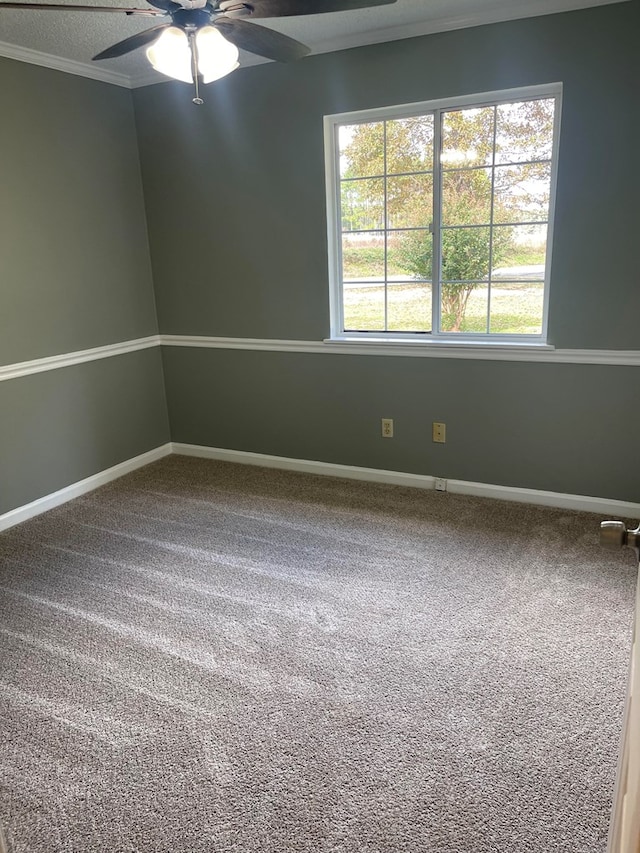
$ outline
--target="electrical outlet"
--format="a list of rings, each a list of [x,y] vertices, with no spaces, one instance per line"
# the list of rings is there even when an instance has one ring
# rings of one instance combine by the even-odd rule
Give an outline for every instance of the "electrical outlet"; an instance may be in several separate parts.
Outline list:
[[[446,443],[446,424],[439,422],[433,422],[432,427],[432,438],[433,442],[438,443]]]
[[[389,418],[382,418],[381,425],[382,437],[387,438],[393,438],[394,434],[394,424],[393,419]]]
[[[442,478],[435,478],[435,490],[444,492],[447,491],[447,480]]]

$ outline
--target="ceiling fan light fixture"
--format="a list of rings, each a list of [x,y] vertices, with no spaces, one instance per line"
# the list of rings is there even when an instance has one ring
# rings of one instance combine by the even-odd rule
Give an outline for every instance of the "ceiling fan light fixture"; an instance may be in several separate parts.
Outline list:
[[[188,83],[192,83],[191,58],[191,52],[186,32],[176,27],[167,27],[161,35],[146,51],[147,58],[155,70],[165,75]]]
[[[146,52],[147,57],[154,69],[167,76],[189,83],[193,82],[191,49],[188,37],[184,30],[177,27],[168,27]],[[195,37],[199,71],[205,84],[221,78],[237,68],[239,53],[237,47],[229,42],[214,26],[204,26],[197,30]]]
[[[205,26],[198,30],[196,37],[198,60],[198,67],[205,84],[215,81],[232,72],[239,66],[238,58],[239,54],[238,48],[227,40],[218,29],[212,26]]]

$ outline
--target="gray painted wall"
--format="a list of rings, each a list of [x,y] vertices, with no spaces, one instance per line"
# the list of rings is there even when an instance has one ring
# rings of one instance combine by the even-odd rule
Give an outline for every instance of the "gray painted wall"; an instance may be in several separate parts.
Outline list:
[[[640,177],[633,167],[637,154],[639,5],[631,2],[576,12],[505,23],[311,57],[289,66],[273,64],[243,69],[206,89],[206,105],[195,109],[187,85],[157,85],[134,92],[160,326],[163,332],[320,340],[329,332],[322,117],[330,113],[558,81],[565,84],[551,290],[550,341],[559,348],[636,348],[639,341],[640,292],[635,244],[639,230]]]
[[[168,440],[166,407],[159,349],[154,348],[47,372],[0,383],[0,514],[6,512],[159,446]]]
[[[131,92],[120,88],[10,60],[0,59],[0,348],[0,365],[85,349],[157,333],[149,253]],[[168,441],[168,432],[160,353],[143,351],[0,383],[0,514]]]
[[[447,33],[313,57],[291,66],[270,65],[244,69],[208,88],[204,108],[193,108],[188,87],[171,83],[134,92],[160,328],[165,333],[318,340],[329,334],[322,118],[324,114],[555,81],[565,84],[550,309],[550,341],[560,348],[640,349],[640,287],[635,242],[640,231],[638,171],[634,168],[639,106],[637,95],[639,4],[623,4]],[[630,368],[228,351],[165,348],[164,357],[172,436],[179,441],[496,483],[639,501],[638,472],[621,459],[633,450],[640,425],[639,397],[628,392],[639,371]],[[449,441],[441,448],[430,442],[430,421],[446,421]],[[380,438],[380,417],[394,417],[397,437],[390,441]]]
[[[628,392],[638,375],[638,368],[600,366],[356,356],[273,353],[250,351],[165,348],[163,355],[173,441],[467,480],[639,502],[638,466],[633,461],[640,424],[638,398]],[[447,425],[447,444],[438,445],[431,442],[431,422],[444,421]],[[381,438],[380,417],[394,417],[395,434],[392,440]],[[601,393],[615,406],[615,416],[602,404]]]
[[[11,60],[0,59],[0,281],[3,290],[0,315],[0,365],[152,335],[157,329],[136,135],[130,92],[121,88]]]
[[[174,333],[319,340],[328,330],[322,119],[325,113],[559,80],[565,85],[550,323],[551,341],[561,347],[638,349],[640,292],[633,240],[638,231],[639,176],[632,166],[638,127],[637,70],[633,41],[640,22],[637,2],[438,35],[309,58],[291,67],[272,65],[244,69],[208,89],[206,107],[194,109],[187,86],[168,84],[134,92],[144,183],[143,197],[131,92],[92,81],[0,58],[0,365],[146,336],[157,331],[144,208],[148,221],[161,331]],[[627,368],[207,350],[166,349],[163,355],[173,440],[481,481],[638,500],[640,491],[634,469],[622,460],[634,447],[640,421],[636,369]],[[0,513],[164,443],[169,438],[159,353],[140,352],[0,383]],[[436,419],[448,422],[448,444],[437,447],[430,442],[430,422]],[[379,418],[395,417],[396,439],[380,439]]]
[[[169,84],[136,91],[135,101],[160,327],[165,333],[320,340],[329,330],[322,118],[329,113],[556,81],[565,84],[550,312],[550,341],[564,348],[640,349],[640,291],[635,243],[640,232],[638,171],[633,168],[637,147],[639,62],[635,42],[640,23],[638,3],[625,4],[464,30],[313,57],[291,66],[268,65],[245,69],[208,88],[204,108],[194,109],[187,86]],[[637,453],[640,413],[636,368],[277,353],[165,348],[164,357],[172,440],[476,481],[640,501],[638,471],[623,460]],[[433,419],[447,422],[447,445],[433,445],[429,432]],[[380,417],[395,418],[396,438],[380,438]]]

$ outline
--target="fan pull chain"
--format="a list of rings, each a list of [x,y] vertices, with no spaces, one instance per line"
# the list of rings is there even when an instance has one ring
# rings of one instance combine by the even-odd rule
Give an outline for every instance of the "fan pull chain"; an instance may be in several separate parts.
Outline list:
[[[198,52],[196,40],[196,31],[189,31],[188,35],[192,61],[192,74],[195,91],[195,95],[192,99],[192,102],[197,105],[202,105],[204,102],[199,93],[199,80],[198,57]]]

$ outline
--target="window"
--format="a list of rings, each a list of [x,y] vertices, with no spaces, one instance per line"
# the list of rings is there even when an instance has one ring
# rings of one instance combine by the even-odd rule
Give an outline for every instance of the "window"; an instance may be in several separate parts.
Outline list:
[[[325,117],[331,293],[332,338],[380,338],[455,341],[545,342],[561,85],[555,84],[457,99]]]

